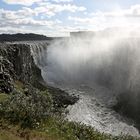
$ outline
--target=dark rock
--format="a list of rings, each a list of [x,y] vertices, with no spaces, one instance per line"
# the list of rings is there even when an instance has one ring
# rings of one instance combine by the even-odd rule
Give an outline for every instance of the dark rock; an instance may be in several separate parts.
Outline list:
[[[43,84],[45,84],[45,83],[41,75],[41,70],[36,66],[34,62],[33,57],[31,54],[30,47],[30,45],[24,44],[0,44],[0,56],[3,56],[5,61],[3,61],[3,66],[6,67],[10,64],[12,68],[13,69],[9,68],[6,69],[11,76],[12,76],[14,80],[19,80],[26,84],[27,83],[29,83],[38,88],[43,88]],[[15,72],[15,74],[12,73]]]
[[[115,111],[119,112],[122,115],[128,118],[133,120],[135,124],[135,125],[140,131],[140,94],[131,90],[127,90],[123,92],[124,93],[119,94],[117,100],[117,104],[113,107]]]
[[[6,59],[4,59],[1,55],[0,60],[0,92],[9,93],[13,91],[14,85],[13,87],[13,82],[14,72],[12,63]]]
[[[50,94],[52,95],[53,99],[55,102],[54,104],[58,107],[67,107],[68,105],[72,105],[76,103],[79,99],[80,98],[74,95],[70,95],[66,92],[57,88],[52,87],[48,86],[47,88]]]

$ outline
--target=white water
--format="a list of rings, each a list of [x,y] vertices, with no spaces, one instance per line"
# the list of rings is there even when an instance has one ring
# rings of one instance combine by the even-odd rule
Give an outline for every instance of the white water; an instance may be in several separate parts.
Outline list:
[[[60,88],[65,90],[71,94],[80,95],[80,100],[74,105],[68,107],[69,113],[67,117],[69,120],[81,122],[94,127],[98,130],[102,132],[110,133],[116,135],[122,134],[126,134],[138,136],[139,134],[138,130],[134,127],[132,122],[121,116],[112,109],[111,108],[116,102],[116,96],[118,92],[122,91],[128,87],[130,83],[135,89],[139,82],[139,76],[136,76],[139,72],[138,68],[140,63],[139,62],[139,39],[135,39],[122,41],[115,38],[104,38],[100,40],[94,39],[91,43],[90,39],[84,40],[79,39],[70,39],[58,40],[54,42],[48,46],[46,42],[40,43],[36,43],[32,44],[32,51],[36,64],[40,67],[42,71],[42,75],[45,81],[49,84]],[[114,41],[107,42],[111,39]]]
[[[122,117],[110,108],[114,103],[115,99],[110,97],[108,98],[106,97],[106,93],[112,92],[110,91],[109,91],[103,87],[97,87],[97,85],[95,90],[92,90],[88,88],[72,89],[68,90],[70,94],[71,93],[75,93],[74,94],[78,93],[80,95],[80,99],[77,104],[68,107],[69,111],[70,111],[68,116],[67,117],[69,120],[74,121],[82,122],[82,123],[93,126],[93,127],[101,132],[109,133],[114,135],[127,134],[137,136],[139,135],[138,130],[135,128],[134,128],[132,123],[128,124],[127,125],[128,121],[127,121]],[[104,95],[99,94],[101,93],[104,93]]]

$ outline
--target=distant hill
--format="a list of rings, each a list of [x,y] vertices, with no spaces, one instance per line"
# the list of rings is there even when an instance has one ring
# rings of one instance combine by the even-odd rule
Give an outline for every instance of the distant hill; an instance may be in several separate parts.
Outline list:
[[[49,37],[42,35],[30,33],[28,34],[16,33],[18,34],[0,34],[0,42],[4,42],[9,41],[7,42],[16,41],[27,41],[42,40],[51,40],[54,38],[50,37]]]

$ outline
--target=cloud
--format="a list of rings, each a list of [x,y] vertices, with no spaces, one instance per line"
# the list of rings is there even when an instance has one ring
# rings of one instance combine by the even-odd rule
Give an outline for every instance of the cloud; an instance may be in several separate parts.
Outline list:
[[[49,2],[64,3],[70,3],[74,1],[72,0],[3,0],[4,2],[8,4],[21,5],[30,6],[34,4],[35,3],[39,4],[40,3],[44,4],[42,3],[46,4],[44,3]]]
[[[85,7],[74,4],[73,0],[2,0],[9,4],[22,4],[23,6],[18,10],[12,10],[0,9],[0,32],[8,30],[7,32],[12,31],[10,32],[16,31],[20,31],[19,29],[27,31],[40,32],[45,34],[49,31],[56,32],[61,32],[59,31],[66,32],[82,30],[99,30],[111,27],[136,26],[134,27],[139,26],[140,20],[140,5],[133,5],[129,8],[125,9],[119,9],[119,8],[112,11],[98,11],[89,13],[87,8]],[[58,13],[62,13],[60,14],[63,15],[64,20],[60,20],[62,17],[59,18]],[[33,7],[31,5],[35,3],[37,4]],[[67,15],[66,17],[65,13],[66,11]]]
[[[5,3],[10,4],[17,4],[22,5],[31,6],[33,4],[37,2],[41,2],[43,0],[3,0]]]
[[[134,27],[139,27],[140,25],[140,5],[134,5],[127,9],[119,9],[112,11],[105,11],[107,12],[99,11],[91,13],[87,13],[83,16],[85,17],[77,16],[69,16],[68,19],[70,21],[74,24],[78,26],[86,27],[83,29],[88,30],[101,30],[106,28],[117,27]]]
[[[73,12],[85,11],[86,9],[86,8],[82,6],[78,6],[74,4],[70,3],[71,2],[74,0],[2,0],[8,4],[20,4],[26,6],[30,6],[35,3],[37,4],[34,8],[28,7],[22,7],[22,10],[17,12],[23,13],[25,16],[25,13],[28,17],[28,13],[31,17],[31,14],[34,15],[44,14],[48,16],[49,17],[55,16],[56,14],[64,11]],[[52,3],[52,2],[56,2],[57,3]]]
[[[36,20],[35,20],[31,18],[27,18],[25,19],[19,19],[12,21],[8,21],[8,23],[15,25],[19,25],[24,26],[22,25],[27,26],[37,26],[35,27],[43,26],[47,26],[47,28],[52,28],[55,22],[51,21]]]
[[[85,7],[81,6],[77,6],[73,4],[53,4],[49,2],[47,2],[43,3],[45,2],[38,4],[41,6],[36,7],[34,10],[38,13],[44,13],[49,16],[51,17],[52,16],[56,15],[56,14],[64,11],[73,12],[85,11],[87,9]]]
[[[48,35],[52,33],[51,32],[47,30],[40,30],[42,29],[36,30],[28,29],[24,27],[19,28],[17,27],[6,26],[8,27],[4,28],[0,27],[0,33],[7,33],[11,34],[16,33],[33,33],[44,34]]]
[[[95,18],[88,18],[74,17],[70,16],[69,15],[68,20],[75,21],[75,24],[80,22],[81,23],[85,23],[88,24],[86,23],[91,24],[91,23],[94,24],[95,22]]]
[[[34,32],[38,33],[47,34],[48,36],[48,32],[54,34],[54,31],[58,36],[57,32],[58,33],[64,34],[65,32],[73,29],[74,31],[74,27],[71,27],[71,25],[66,25],[60,20],[56,18],[51,20],[50,16],[51,17],[57,15],[58,13],[66,11],[71,12],[76,12],[85,11],[86,9],[85,7],[76,5],[71,3],[73,1],[71,0],[52,0],[53,2],[49,2],[50,0],[21,0],[2,0],[9,4],[18,4],[25,5],[18,10],[12,10],[0,9],[0,33],[4,33],[26,32]],[[34,3],[36,3],[35,7],[29,7]]]
[[[83,27],[83,30],[94,30],[92,31],[98,30],[102,30],[106,28],[118,27],[128,28],[132,27],[131,28],[139,27],[140,25],[140,18],[130,17],[132,18],[124,17],[107,17],[103,16],[89,17],[84,18],[78,17],[74,16],[76,17],[69,16],[68,19],[69,20],[78,27],[81,26]]]
[[[116,9],[115,11],[105,12],[100,11],[91,13],[92,16],[98,16],[113,17],[122,17],[120,16],[131,17],[140,16],[140,5],[132,5],[130,8],[126,9]]]
[[[16,11],[10,10],[8,10],[0,9],[0,18],[6,19],[9,20],[13,20],[25,18],[31,17],[37,14],[31,9],[26,7],[24,7],[21,9]]]
[[[33,28],[31,27],[35,26],[38,27],[43,26],[41,27],[45,26],[47,26],[45,27],[52,29],[55,24],[59,24],[61,22],[57,19],[52,21],[53,20],[48,20],[34,19],[32,15],[36,14],[34,13],[30,9],[24,8],[23,9],[16,11],[12,11],[8,10],[0,9],[0,27],[4,27],[7,28],[7,26],[16,27],[20,27],[25,26]],[[26,11],[28,10],[28,12],[29,10],[28,15]]]
[[[33,15],[36,15],[36,12],[35,12],[29,8],[25,7],[23,7],[23,8],[17,11],[8,10],[0,9],[0,33],[19,33],[17,32],[24,33],[34,33],[43,34],[51,36],[51,35],[54,36],[56,35],[57,37],[60,33],[60,37],[62,35],[67,35],[65,34],[59,30],[62,27],[61,24],[63,22],[58,19],[57,18],[53,20],[41,19],[35,19]]]
[[[65,3],[73,2],[73,0],[51,0],[58,3],[64,2]]]

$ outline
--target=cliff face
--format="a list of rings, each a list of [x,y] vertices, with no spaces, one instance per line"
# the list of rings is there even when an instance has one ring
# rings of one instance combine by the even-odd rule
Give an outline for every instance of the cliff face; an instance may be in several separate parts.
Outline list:
[[[14,88],[14,83],[16,80],[21,81],[24,85],[29,84],[34,87],[42,90],[46,90],[47,89],[52,96],[53,99],[56,105],[57,104],[59,106],[64,106],[68,105],[73,104],[76,102],[77,102],[78,98],[70,95],[64,91],[61,90],[53,87],[47,86],[42,77],[40,68],[37,67],[34,61],[33,57],[31,53],[31,49],[29,44],[0,44],[0,93],[10,93]],[[36,46],[31,46],[34,47]]]
[[[44,83],[43,79],[41,75],[41,70],[36,66],[34,62],[33,57],[31,54],[30,47],[30,45],[24,44],[0,44],[0,74],[1,86],[7,85],[8,88],[9,84],[11,88],[8,91],[10,92],[12,89],[12,84],[14,80],[19,80],[23,82],[24,83],[29,83],[36,87],[39,87],[43,85]],[[6,90],[5,92],[7,92],[7,90],[8,89],[4,89],[2,90]],[[3,85],[2,83],[3,81]]]

